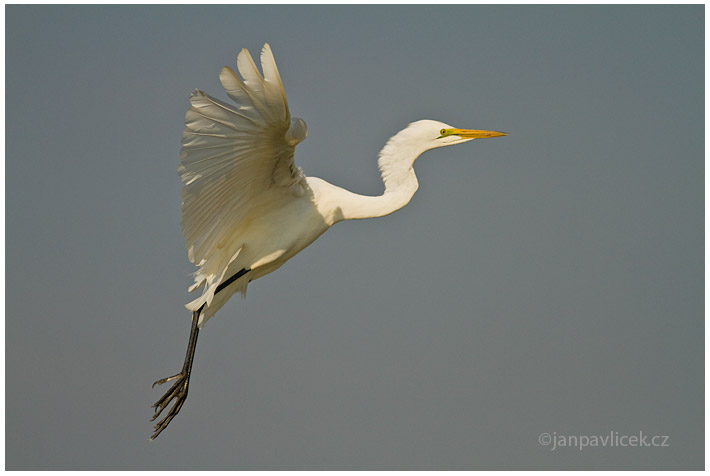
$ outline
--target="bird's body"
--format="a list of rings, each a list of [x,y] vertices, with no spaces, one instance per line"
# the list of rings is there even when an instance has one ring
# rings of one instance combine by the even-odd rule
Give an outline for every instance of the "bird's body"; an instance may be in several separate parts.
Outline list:
[[[179,411],[185,401],[196,343],[199,330],[235,292],[245,293],[248,283],[277,269],[339,221],[384,216],[405,206],[419,187],[413,168],[415,160],[427,150],[469,141],[473,139],[506,135],[495,131],[457,129],[439,121],[423,120],[413,123],[390,139],[380,153],[378,163],[384,184],[384,193],[379,196],[358,195],[315,177],[306,177],[293,161],[295,146],[307,137],[305,121],[290,116],[283,85],[269,46],[265,45],[261,55],[263,77],[246,49],[238,54],[237,65],[242,78],[226,66],[222,71],[220,79],[227,93],[236,105],[225,103],[196,90],[191,97],[191,107],[186,114],[179,171],[183,184],[182,226],[189,258],[198,268],[191,291],[203,288],[203,295],[186,305],[193,313],[193,328],[183,371],[157,383],[178,380],[155,405],[155,420],[171,401],[175,402],[168,415],[157,424],[153,439],[163,430]]]
[[[198,298],[187,305],[188,309],[195,311],[210,300],[201,315],[199,324],[201,328],[229,298],[235,292],[245,293],[248,283],[275,270],[321,235],[333,223],[327,223],[319,212],[314,199],[315,193],[309,187],[305,191],[295,194],[288,190],[281,190],[277,193],[272,193],[261,203],[255,205],[251,213],[238,223],[233,225],[233,231],[229,240],[213,255],[213,259],[217,264],[214,269],[204,267],[196,276],[196,285],[202,284],[203,280],[210,284],[219,284],[243,269],[250,270],[217,295],[210,292],[209,288]]]

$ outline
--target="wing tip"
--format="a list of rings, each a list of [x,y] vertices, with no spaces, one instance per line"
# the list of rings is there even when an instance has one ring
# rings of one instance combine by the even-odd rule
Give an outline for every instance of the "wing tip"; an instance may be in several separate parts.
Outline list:
[[[238,68],[241,61],[248,60],[246,61],[251,60],[253,63],[253,59],[248,49],[246,48],[242,48],[238,54],[237,57],[237,64]],[[241,73],[241,68],[240,71]]]

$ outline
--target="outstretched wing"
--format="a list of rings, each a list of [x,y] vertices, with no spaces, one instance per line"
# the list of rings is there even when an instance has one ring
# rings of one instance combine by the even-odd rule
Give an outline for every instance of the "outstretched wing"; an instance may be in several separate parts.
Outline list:
[[[263,195],[276,187],[294,187],[294,194],[308,186],[303,175],[293,162],[295,145],[306,137],[305,123],[299,119],[291,120],[284,90],[270,47],[266,43],[261,54],[263,77],[246,48],[240,52],[237,59],[237,66],[243,80],[229,67],[222,68],[220,81],[235,105],[227,104],[197,90],[190,96],[191,106],[186,115],[178,173],[183,181],[182,198],[182,226],[190,261],[199,266],[205,264],[216,249],[224,244],[249,214],[250,210],[264,199]]]

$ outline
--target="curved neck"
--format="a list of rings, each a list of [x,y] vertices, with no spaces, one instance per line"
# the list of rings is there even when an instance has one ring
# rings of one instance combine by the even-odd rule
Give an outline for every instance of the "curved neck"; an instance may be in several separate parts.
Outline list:
[[[359,219],[379,217],[390,214],[408,204],[411,199],[418,188],[418,183],[414,171],[410,168],[407,174],[397,186],[387,186],[383,195],[377,196],[368,196],[356,194],[343,189],[336,202],[341,220]]]
[[[385,188],[383,195],[379,196],[366,196],[353,193],[339,187],[332,186],[329,192],[326,207],[332,223],[343,220],[371,218],[387,215],[407,205],[419,187],[413,168],[415,160],[428,149],[423,148],[420,141],[412,140],[410,131],[406,129],[391,138],[379,154],[378,165],[381,173]]]

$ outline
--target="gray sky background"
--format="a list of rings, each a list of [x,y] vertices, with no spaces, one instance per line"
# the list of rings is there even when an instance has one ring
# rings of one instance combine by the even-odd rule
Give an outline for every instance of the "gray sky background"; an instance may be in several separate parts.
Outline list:
[[[14,469],[702,469],[704,444],[703,191],[704,6],[458,6],[377,7],[273,6],[170,7],[6,6],[6,466]],[[189,398],[182,412],[156,441],[149,444],[151,405],[163,392],[150,383],[181,368],[190,324],[187,302],[191,271],[180,230],[177,155],[189,93],[197,87],[226,100],[217,74],[244,46],[256,55],[265,41],[272,45],[294,115],[305,118],[311,132],[295,156],[303,171],[365,195],[382,193],[375,157],[388,138],[414,120],[431,118],[460,127],[505,130],[511,135],[428,152],[415,165],[421,187],[408,207],[386,218],[339,224],[277,272],[251,284],[247,300],[233,298],[201,332]],[[537,439],[543,432],[560,435],[667,435],[669,447],[556,448],[542,446]]]

